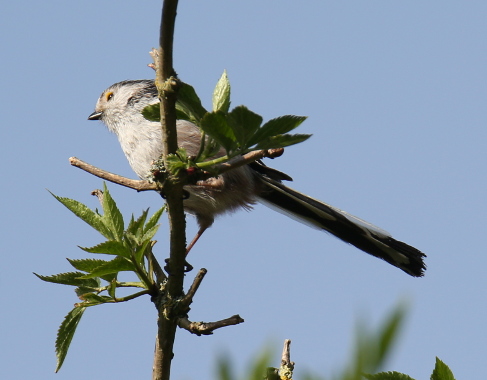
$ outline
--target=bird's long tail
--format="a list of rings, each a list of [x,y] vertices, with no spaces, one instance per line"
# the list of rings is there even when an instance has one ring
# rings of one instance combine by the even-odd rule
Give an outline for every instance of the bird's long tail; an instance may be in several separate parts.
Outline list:
[[[280,182],[266,176],[259,176],[262,182],[262,191],[259,196],[262,203],[306,224],[327,231],[342,240],[353,245],[358,248],[395,266],[412,276],[421,277],[426,268],[423,259],[426,255],[417,249],[407,244],[392,238],[389,233],[361,219],[285,186]]]

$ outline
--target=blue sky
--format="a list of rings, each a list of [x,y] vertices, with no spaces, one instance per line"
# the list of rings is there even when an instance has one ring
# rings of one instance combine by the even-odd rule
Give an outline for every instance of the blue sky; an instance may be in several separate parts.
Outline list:
[[[229,353],[240,371],[265,344],[275,347],[277,364],[283,339],[292,339],[292,358],[300,369],[330,376],[342,367],[352,350],[354,322],[362,317],[375,327],[400,300],[408,300],[411,309],[398,346],[384,369],[402,371],[418,379],[429,378],[437,355],[451,367],[458,379],[480,379],[487,341],[486,318],[486,181],[487,3],[483,1],[454,2],[342,1],[180,1],[175,42],[175,67],[181,78],[195,87],[206,106],[210,105],[212,88],[225,68],[232,84],[232,106],[244,104],[267,119],[286,114],[307,115],[300,132],[314,134],[308,142],[286,150],[285,155],[269,164],[293,176],[293,187],[391,231],[394,237],[415,246],[428,254],[426,276],[418,280],[321,232],[306,227],[263,206],[218,219],[191,253],[191,264],[209,269],[193,306],[190,319],[212,321],[238,313],[246,320],[244,324],[218,331],[211,337],[196,337],[178,330],[173,367],[173,379],[212,379],[216,355]],[[52,274],[71,270],[66,258],[87,257],[76,245],[91,246],[102,239],[55,201],[46,190],[98,207],[89,191],[102,186],[102,181],[68,165],[68,157],[75,156],[112,172],[135,178],[115,139],[99,122],[86,121],[100,93],[112,83],[127,79],[151,78],[149,50],[157,45],[161,3],[157,2],[86,1],[80,2],[8,2],[0,15],[2,46],[0,103],[4,114],[0,131],[2,171],[2,263],[0,274],[0,350],[2,357],[0,379],[81,379],[101,377],[112,379],[150,378],[156,313],[148,299],[93,308],[84,315],[61,373],[55,374],[54,340],[57,328],[76,300],[71,288],[41,282],[31,273]],[[108,185],[127,218],[150,206],[153,211],[160,206],[160,197]],[[158,254],[162,258],[167,247],[165,222],[158,236]],[[188,217],[189,236],[196,231],[195,219]]]

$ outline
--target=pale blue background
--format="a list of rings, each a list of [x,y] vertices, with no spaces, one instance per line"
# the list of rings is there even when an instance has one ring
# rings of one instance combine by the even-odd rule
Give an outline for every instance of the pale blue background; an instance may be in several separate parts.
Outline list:
[[[175,66],[182,79],[194,85],[208,107],[212,89],[224,68],[231,79],[233,105],[245,104],[268,119],[287,113],[310,116],[300,131],[314,134],[310,142],[288,149],[285,155],[270,164],[293,175],[295,188],[366,219],[427,253],[428,270],[424,279],[416,279],[321,232],[309,228],[264,207],[220,218],[191,253],[191,264],[210,270],[191,310],[191,319],[211,321],[239,313],[246,323],[219,331],[210,337],[196,337],[178,330],[173,369],[173,379],[212,379],[216,355],[225,351],[234,359],[240,372],[261,347],[270,343],[278,356],[283,339],[292,338],[292,357],[299,371],[307,370],[324,375],[334,374],[351,354],[354,321],[363,316],[375,327],[400,300],[409,299],[411,310],[399,344],[385,369],[405,372],[417,379],[429,379],[436,355],[449,364],[458,379],[483,379],[487,344],[486,199],[487,1],[324,1],[217,0],[205,1],[180,1],[175,44]],[[86,120],[102,90],[117,80],[151,78],[149,49],[157,45],[161,2],[104,1],[20,1],[3,4],[0,19],[2,45],[0,78],[2,190],[0,304],[0,379],[150,379],[156,314],[148,299],[117,305],[100,306],[86,312],[61,373],[55,375],[54,341],[57,327],[76,301],[72,288],[41,282],[31,273],[51,274],[71,270],[65,258],[88,257],[76,245],[91,246],[102,239],[55,201],[45,189],[98,207],[89,191],[102,186],[102,181],[68,165],[68,157],[75,156],[107,170],[134,177],[115,139],[100,123]],[[160,204],[159,197],[109,185],[126,217],[148,206],[154,211]],[[158,254],[163,258],[166,245],[165,224],[158,236]],[[196,231],[194,219],[189,218],[190,236]]]

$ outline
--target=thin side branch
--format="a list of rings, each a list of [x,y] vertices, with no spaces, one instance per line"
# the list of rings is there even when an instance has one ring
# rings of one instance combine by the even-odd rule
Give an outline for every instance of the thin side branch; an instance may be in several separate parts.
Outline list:
[[[281,365],[279,369],[279,375],[281,380],[291,380],[292,378],[295,363],[291,361],[290,356],[290,348],[291,340],[287,339],[286,339],[284,343],[284,345],[281,358]]]
[[[201,284],[207,272],[206,268],[202,268],[198,273],[195,278],[185,297],[181,300],[180,304],[182,309],[189,308],[189,306],[192,302],[196,292]]]
[[[244,155],[239,159],[231,163],[223,163],[217,166],[217,170],[219,174],[221,174],[234,169],[238,167],[246,165],[263,158],[276,158],[281,156],[284,152],[284,148],[280,148],[278,149],[260,150],[252,151]]]
[[[117,184],[140,191],[159,190],[157,184],[142,180],[135,180],[131,179],[100,169],[81,160],[75,157],[70,157],[69,160],[70,164],[98,177]]]
[[[239,315],[235,315],[231,317],[223,320],[212,322],[192,322],[186,317],[178,319],[178,326],[190,332],[199,336],[204,335],[209,335],[213,334],[213,331],[219,328],[239,324],[245,322]]]

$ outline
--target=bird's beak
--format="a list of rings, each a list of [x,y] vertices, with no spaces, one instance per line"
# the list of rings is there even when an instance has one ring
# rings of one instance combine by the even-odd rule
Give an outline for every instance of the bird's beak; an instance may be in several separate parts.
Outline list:
[[[100,120],[101,116],[102,116],[102,112],[100,112],[94,111],[93,113],[89,115],[88,120]]]

